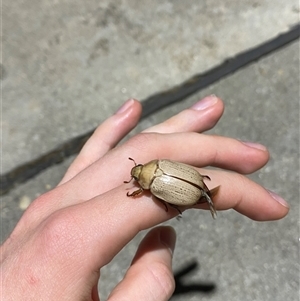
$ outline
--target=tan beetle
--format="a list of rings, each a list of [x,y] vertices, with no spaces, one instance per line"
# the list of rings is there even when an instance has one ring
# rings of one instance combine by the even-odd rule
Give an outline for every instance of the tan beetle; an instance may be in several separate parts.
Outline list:
[[[131,179],[128,181],[124,181],[124,183],[128,183],[133,179],[139,183],[140,187],[139,189],[131,193],[127,192],[127,196],[132,197],[139,195],[145,190],[150,190],[150,192],[160,200],[164,202],[167,212],[167,207],[166,203],[177,209],[180,214],[182,213],[177,206],[192,206],[199,203],[208,202],[213,219],[216,217],[216,211],[211,197],[216,194],[219,188],[219,186],[209,190],[204,182],[204,178],[210,180],[209,176],[202,175],[190,165],[164,159],[151,161],[146,164],[136,164],[135,159],[129,158],[135,165],[131,170]]]

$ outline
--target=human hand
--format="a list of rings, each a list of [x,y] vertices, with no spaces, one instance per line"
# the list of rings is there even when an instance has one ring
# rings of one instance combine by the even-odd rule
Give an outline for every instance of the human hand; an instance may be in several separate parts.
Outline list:
[[[130,184],[123,184],[123,180],[128,180],[132,164],[127,158],[132,157],[142,164],[157,158],[165,158],[186,163],[198,167],[200,172],[211,177],[211,182],[207,182],[209,188],[222,185],[214,199],[214,203],[217,210],[233,209],[255,220],[274,220],[284,217],[288,212],[288,207],[283,199],[243,176],[259,169],[267,163],[269,157],[268,152],[261,144],[245,143],[230,138],[198,134],[213,127],[224,112],[221,99],[211,96],[164,122],[154,126],[117,147],[117,143],[137,124],[141,113],[141,104],[131,99],[116,113],[99,126],[70,167],[59,185],[54,189],[37,198],[25,212],[9,238],[1,247],[2,296],[6,300],[99,300],[97,286],[101,267],[109,263],[118,252],[141,230],[150,228],[177,215],[177,211],[170,208],[167,213],[164,207],[152,200],[150,193],[143,193],[140,198],[133,199],[126,196]],[[109,300],[168,300],[174,289],[174,281],[171,269],[171,254],[175,244],[175,231],[169,227],[158,227],[151,230],[143,240],[124,278],[111,293]],[[212,170],[200,168],[207,166],[216,166],[224,170]],[[200,204],[195,207],[208,209],[207,204]]]

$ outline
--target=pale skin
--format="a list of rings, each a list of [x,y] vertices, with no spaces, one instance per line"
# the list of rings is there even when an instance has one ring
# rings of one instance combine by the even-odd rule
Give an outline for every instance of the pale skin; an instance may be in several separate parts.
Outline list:
[[[100,275],[100,268],[108,264],[119,251],[141,230],[150,228],[176,216],[178,212],[173,207],[166,212],[164,206],[154,200],[149,193],[145,193],[134,199],[126,196],[127,191],[136,189],[132,183],[124,184],[123,180],[129,180],[132,163],[127,157],[135,158],[139,163],[146,163],[153,159],[164,158],[186,163],[198,167],[201,173],[209,176],[212,180],[206,182],[209,188],[222,185],[214,201],[217,210],[235,209],[239,213],[259,221],[277,220],[285,216],[289,209],[287,203],[277,195],[248,179],[245,175],[256,171],[267,163],[269,156],[267,149],[259,144],[241,142],[231,138],[200,134],[216,125],[223,112],[223,102],[214,96],[208,96],[193,107],[185,110],[167,120],[144,131],[116,148],[117,143],[137,124],[141,113],[141,104],[135,100],[128,100],[119,111],[100,125],[71,165],[60,183],[56,188],[37,198],[27,209],[10,236],[1,247],[2,300],[99,300],[97,286]],[[111,293],[109,300],[134,300],[157,301],[168,300],[174,290],[174,281],[171,269],[172,255],[175,245],[176,236],[173,228],[157,226],[148,233],[139,247],[130,267],[122,280]],[[223,170],[208,170],[204,166],[216,166]],[[195,206],[199,209],[208,209],[207,204]],[[207,210],[198,214],[210,214]]]

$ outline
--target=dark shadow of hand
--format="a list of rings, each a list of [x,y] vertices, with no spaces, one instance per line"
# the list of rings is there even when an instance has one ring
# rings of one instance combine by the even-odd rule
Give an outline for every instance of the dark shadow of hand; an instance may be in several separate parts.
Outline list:
[[[198,268],[198,264],[196,260],[188,264],[179,271],[174,274],[175,281],[176,287],[173,296],[181,294],[186,294],[192,292],[206,293],[210,293],[214,291],[216,289],[216,285],[213,283],[201,283],[203,282],[195,283],[188,283],[188,281],[183,282],[184,279],[181,279],[186,275],[190,273],[194,270]]]

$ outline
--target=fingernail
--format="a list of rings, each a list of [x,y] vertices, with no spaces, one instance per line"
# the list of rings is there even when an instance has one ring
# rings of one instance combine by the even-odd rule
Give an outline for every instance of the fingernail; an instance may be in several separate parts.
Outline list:
[[[207,109],[207,108],[212,106],[218,101],[218,97],[214,96],[216,95],[211,95],[209,96],[208,96],[199,101],[192,106],[191,105],[191,109],[193,109],[199,111]]]
[[[134,99],[130,99],[128,100],[117,110],[115,114],[120,114],[124,112],[130,108],[133,104],[134,103]]]
[[[290,208],[289,204],[282,198],[280,196],[273,192],[269,190],[267,190],[273,199],[280,203],[283,206],[287,208]]]
[[[175,230],[172,227],[168,226],[164,226],[160,231],[160,239],[161,243],[165,245],[170,251],[170,252],[172,256],[174,251],[176,240],[176,234]]]
[[[240,141],[247,146],[261,150],[266,151],[267,149],[265,146],[257,143],[250,142],[244,141]]]

